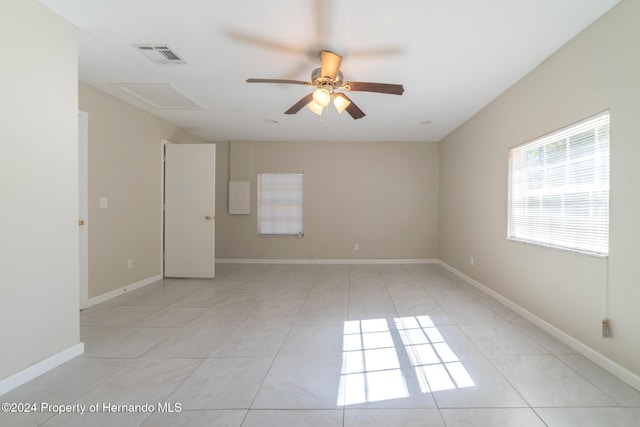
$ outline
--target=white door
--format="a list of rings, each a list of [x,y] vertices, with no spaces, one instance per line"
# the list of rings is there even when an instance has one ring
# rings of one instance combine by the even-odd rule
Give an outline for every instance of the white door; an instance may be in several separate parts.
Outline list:
[[[165,144],[164,205],[164,277],[214,278],[215,272],[215,144]]]

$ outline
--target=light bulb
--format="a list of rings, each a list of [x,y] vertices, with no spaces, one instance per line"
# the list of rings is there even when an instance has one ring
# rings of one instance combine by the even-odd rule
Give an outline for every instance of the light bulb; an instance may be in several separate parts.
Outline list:
[[[338,112],[338,113],[342,113],[351,103],[348,99],[343,96],[337,95],[333,95],[333,102],[335,107]]]
[[[323,109],[324,107],[318,104],[314,101],[312,101],[307,104],[307,105],[309,109],[313,112],[318,115],[322,115]]]
[[[325,106],[330,105],[329,104],[331,100],[331,96],[328,90],[324,88],[319,88],[313,92],[313,98],[314,102],[320,106],[325,107]]]

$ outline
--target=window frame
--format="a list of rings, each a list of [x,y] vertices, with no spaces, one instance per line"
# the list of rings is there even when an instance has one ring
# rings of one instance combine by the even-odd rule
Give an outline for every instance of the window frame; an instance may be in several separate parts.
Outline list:
[[[551,248],[603,258],[608,257],[610,234],[610,153],[611,137],[610,126],[611,118],[608,109],[585,119],[508,149],[507,240]],[[545,158],[539,167],[527,165],[523,166],[522,162],[530,163],[527,156],[535,150],[543,150]],[[593,154],[581,154],[578,147],[586,141],[593,144]],[[562,157],[550,160],[549,152],[564,144]],[[538,193],[538,203],[536,207],[528,205],[527,198],[534,198]],[[599,239],[588,235],[589,228],[596,229],[599,234]],[[527,217],[536,216],[528,210],[538,209],[539,221]],[[584,164],[588,164],[587,160],[592,162],[587,174],[583,174]],[[594,180],[585,184],[578,181],[586,177]],[[551,219],[559,218],[560,225],[551,225]],[[540,179],[531,179],[532,173],[540,173]],[[514,175],[522,174],[519,182],[514,183]],[[516,155],[522,156],[517,160],[518,170],[513,163]],[[593,132],[595,136],[586,138],[581,136]],[[519,217],[516,213],[517,209],[523,212]],[[526,232],[517,229],[528,228]],[[518,198],[513,193],[520,193]],[[572,227],[576,229],[569,233]],[[539,183],[539,187],[532,186]]]

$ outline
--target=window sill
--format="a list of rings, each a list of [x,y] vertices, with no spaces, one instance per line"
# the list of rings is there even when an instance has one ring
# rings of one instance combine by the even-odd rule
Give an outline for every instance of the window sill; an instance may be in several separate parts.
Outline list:
[[[573,249],[549,244],[510,237],[507,237],[507,240],[517,243],[545,248],[547,248],[569,253],[588,256],[601,259],[606,259],[610,255],[599,253],[586,251],[577,249]]]
[[[272,238],[276,238],[280,237],[287,238],[303,238],[304,236],[303,232],[298,234],[258,234],[258,237],[263,238],[261,237]]]

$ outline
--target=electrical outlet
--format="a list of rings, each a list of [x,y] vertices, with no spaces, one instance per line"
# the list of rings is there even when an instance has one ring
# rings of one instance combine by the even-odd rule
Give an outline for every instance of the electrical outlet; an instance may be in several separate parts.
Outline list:
[[[470,256],[469,261],[470,265],[473,266],[475,265],[474,257],[472,256]]]
[[[359,251],[359,244],[357,243],[355,243],[354,248],[355,251]]]
[[[128,269],[132,269],[134,265],[133,260],[134,259],[128,259],[127,264]]]

